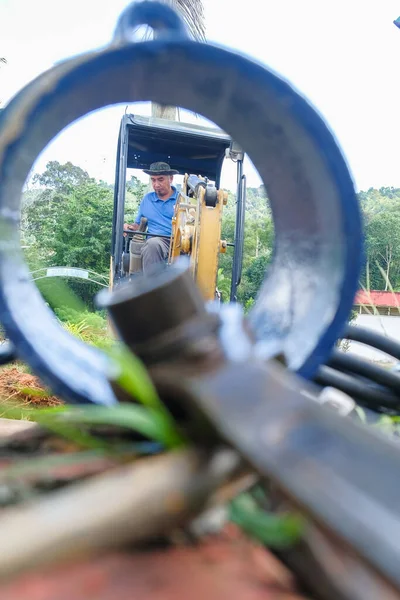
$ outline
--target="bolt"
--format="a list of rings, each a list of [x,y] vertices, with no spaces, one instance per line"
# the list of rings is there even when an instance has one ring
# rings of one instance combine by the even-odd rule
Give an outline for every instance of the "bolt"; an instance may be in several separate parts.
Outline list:
[[[173,353],[175,359],[189,348],[193,348],[205,336],[216,331],[219,324],[219,315],[207,311],[201,294],[192,278],[188,260],[182,259],[174,262],[169,268],[164,266],[150,275],[142,275],[135,278],[111,292],[104,290],[97,295],[97,305],[101,308],[107,308],[116,331],[125,344],[147,364],[170,359]]]

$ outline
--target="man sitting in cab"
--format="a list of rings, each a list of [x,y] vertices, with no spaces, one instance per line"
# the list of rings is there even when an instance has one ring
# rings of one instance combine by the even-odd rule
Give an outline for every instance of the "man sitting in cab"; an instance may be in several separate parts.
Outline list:
[[[178,174],[178,171],[170,168],[170,165],[164,162],[156,162],[151,164],[149,170],[143,171],[150,176],[152,186],[154,191],[146,194],[141,201],[136,219],[133,224],[124,224],[124,231],[137,231],[142,217],[146,217],[148,228],[147,232],[151,235],[144,244],[142,248],[142,258],[143,272],[148,273],[152,271],[157,264],[166,260],[168,256],[172,226],[172,219],[177,198],[177,190],[172,184],[174,174]]]

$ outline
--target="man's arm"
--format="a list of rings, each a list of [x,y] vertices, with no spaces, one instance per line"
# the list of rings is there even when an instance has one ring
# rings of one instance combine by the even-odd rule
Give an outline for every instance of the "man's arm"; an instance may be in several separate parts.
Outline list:
[[[124,226],[124,231],[137,231],[139,227],[139,224],[135,222],[133,224],[129,224],[125,223]]]
[[[136,218],[133,224],[130,224],[124,223],[124,231],[137,231],[139,227],[141,218],[143,217],[142,210],[142,208],[143,200],[142,200],[139,206],[138,213]]]

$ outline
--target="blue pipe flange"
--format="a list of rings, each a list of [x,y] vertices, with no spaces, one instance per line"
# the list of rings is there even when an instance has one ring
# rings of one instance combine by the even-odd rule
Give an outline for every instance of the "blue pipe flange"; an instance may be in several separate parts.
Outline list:
[[[223,48],[188,40],[181,22],[172,10],[156,1],[131,4],[120,18],[112,44],[108,47],[67,60],[40,76],[19,93],[3,112],[0,133],[0,214],[2,222],[0,236],[0,320],[18,353],[53,390],[68,401],[110,404],[115,400],[105,376],[105,359],[101,353],[85,345],[65,332],[45,305],[29,274],[20,249],[18,228],[22,190],[34,162],[45,147],[64,127],[90,112],[113,104],[152,101],[162,104],[180,106],[205,116],[231,135],[251,158],[267,189],[275,224],[275,247],[272,265],[249,319],[257,335],[261,350],[267,356],[277,344],[284,351],[290,368],[309,378],[329,354],[349,315],[357,287],[362,251],[361,220],[353,184],[344,160],[332,135],[314,109],[287,83],[260,64]],[[154,41],[132,43],[130,38],[133,27],[141,23],[153,26],[160,33]]]

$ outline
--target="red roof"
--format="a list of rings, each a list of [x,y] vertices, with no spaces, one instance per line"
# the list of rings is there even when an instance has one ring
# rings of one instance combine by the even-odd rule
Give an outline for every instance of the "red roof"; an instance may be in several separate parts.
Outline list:
[[[381,307],[387,307],[400,308],[400,292],[384,291],[367,291],[361,290],[357,292],[356,297],[354,303],[356,305],[361,305]]]

